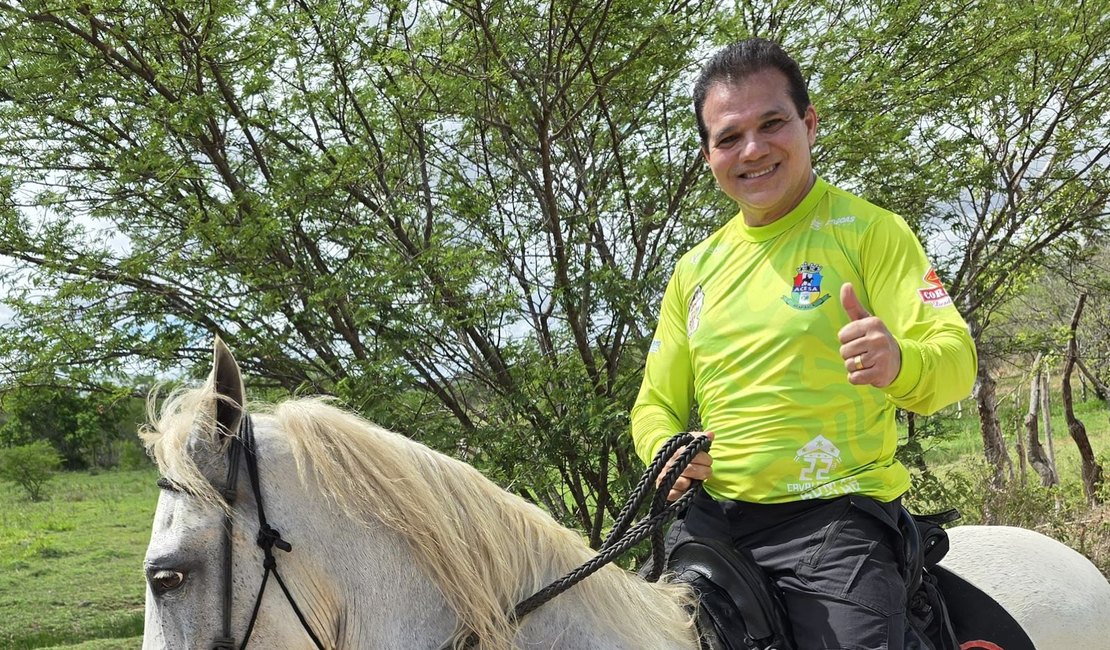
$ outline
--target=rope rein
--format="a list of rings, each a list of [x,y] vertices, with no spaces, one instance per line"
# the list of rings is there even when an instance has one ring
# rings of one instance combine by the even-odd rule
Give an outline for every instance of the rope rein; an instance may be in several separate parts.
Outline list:
[[[708,450],[712,441],[707,437],[684,433],[680,433],[667,441],[657,453],[619,514],[610,532],[601,546],[597,555],[556,581],[517,604],[511,616],[511,621],[516,623],[539,607],[572,587],[618,557],[650,535],[652,539],[652,570],[646,579],[651,582],[658,581],[664,568],[664,525],[686,507],[696,492],[697,481],[675,502],[668,504],[666,498],[674,484],[698,453]],[[636,524],[631,523],[654,488],[654,495],[647,516]],[[672,455],[683,445],[687,446],[656,487],[655,483]],[[473,631],[465,640],[461,647],[467,649],[475,647],[479,640]],[[449,641],[439,650],[448,650],[452,647]]]

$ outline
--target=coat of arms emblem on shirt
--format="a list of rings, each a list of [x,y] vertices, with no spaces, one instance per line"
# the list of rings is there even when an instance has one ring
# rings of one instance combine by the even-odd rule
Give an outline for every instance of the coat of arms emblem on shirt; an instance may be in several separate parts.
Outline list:
[[[804,261],[797,269],[797,273],[794,277],[793,287],[790,294],[781,298],[788,305],[799,310],[806,310],[813,309],[821,305],[831,296],[827,293],[821,295],[821,283],[823,278],[820,265]]]

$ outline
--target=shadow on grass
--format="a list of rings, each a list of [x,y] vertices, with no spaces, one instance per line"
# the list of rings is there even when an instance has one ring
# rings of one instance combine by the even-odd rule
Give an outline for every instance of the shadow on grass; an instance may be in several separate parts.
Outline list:
[[[136,650],[141,648],[144,619],[144,613],[140,611],[115,616],[101,623],[85,626],[79,632],[53,631],[42,631],[12,638],[6,648],[13,650],[28,650],[48,648],[60,648],[88,650]]]
[[[55,646],[51,648],[41,649],[42,650],[140,650],[142,646],[142,636],[126,639],[102,639],[90,641],[70,646]]]

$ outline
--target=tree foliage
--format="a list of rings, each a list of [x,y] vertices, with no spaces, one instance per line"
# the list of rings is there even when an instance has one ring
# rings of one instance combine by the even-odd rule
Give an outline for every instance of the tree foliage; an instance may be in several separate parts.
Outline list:
[[[706,206],[713,187],[700,173],[684,81],[691,52],[711,27],[707,9],[693,3],[453,3],[413,6],[325,1],[287,4],[119,2],[63,7],[29,3],[2,6],[8,56],[3,85],[8,95],[0,120],[19,137],[4,144],[10,200],[0,228],[0,251],[19,263],[9,278],[16,319],[7,333],[5,361],[12,375],[61,366],[76,381],[125,371],[129,360],[142,359],[163,371],[200,358],[211,333],[225,337],[258,382],[287,389],[336,392],[380,422],[461,453],[598,539],[604,512],[613,508],[608,483],[632,472],[625,418],[636,388],[637,360],[626,350],[641,347],[671,261],[716,214]]]
[[[91,467],[108,467],[116,464],[123,439],[133,439],[142,408],[137,401],[128,398],[126,389],[117,389],[115,394],[104,392],[83,394],[71,389],[47,385],[29,385],[7,391],[0,396],[0,448],[24,445],[39,441],[48,443],[59,454],[66,469],[81,469]]]
[[[701,165],[688,92],[699,63],[718,44],[752,34],[780,39],[802,59],[821,118],[816,159],[819,173],[903,214],[927,236],[929,248],[980,334],[989,328],[991,311],[1015,292],[1029,265],[1055,247],[1080,243],[1104,226],[1107,190],[1105,125],[1107,26],[1106,0],[1060,8],[1033,1],[930,2],[744,1],[720,6],[679,0],[393,2],[382,0],[294,0],[288,3],[103,0],[78,3],[0,0],[0,197],[0,254],[11,260],[0,278],[13,319],[0,331],[0,369],[8,379],[48,376],[89,389],[136,374],[205,367],[210,335],[219,334],[234,348],[256,390],[333,392],[370,418],[462,456],[598,541],[614,502],[638,467],[627,438],[627,420],[663,286],[678,255],[734,213]]]

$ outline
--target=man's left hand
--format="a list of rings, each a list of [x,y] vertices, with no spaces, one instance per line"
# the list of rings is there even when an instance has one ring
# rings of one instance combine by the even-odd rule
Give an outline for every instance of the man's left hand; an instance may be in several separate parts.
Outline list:
[[[898,376],[901,364],[901,355],[898,343],[882,321],[868,312],[860,302],[851,283],[845,283],[841,288],[840,297],[842,305],[851,321],[839,331],[840,353],[845,362],[849,383],[857,385],[870,385],[880,388],[887,386]]]

